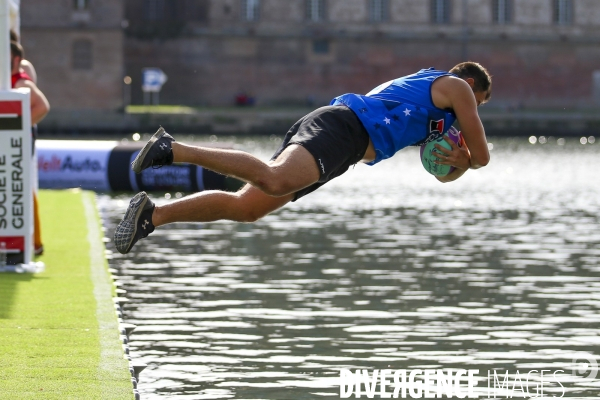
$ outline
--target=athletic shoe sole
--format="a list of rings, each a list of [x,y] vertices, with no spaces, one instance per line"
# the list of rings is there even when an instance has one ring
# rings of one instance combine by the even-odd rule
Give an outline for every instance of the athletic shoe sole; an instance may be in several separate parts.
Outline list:
[[[143,170],[142,165],[144,159],[155,142],[167,134],[163,127],[160,127],[157,131],[146,144],[139,153],[134,160],[131,165],[133,171],[138,174]]]
[[[137,232],[137,223],[149,199],[145,192],[140,192],[131,199],[129,206],[122,221],[120,222],[115,231],[114,240],[117,249],[120,253],[125,254],[129,252],[135,243],[134,239],[135,239]]]

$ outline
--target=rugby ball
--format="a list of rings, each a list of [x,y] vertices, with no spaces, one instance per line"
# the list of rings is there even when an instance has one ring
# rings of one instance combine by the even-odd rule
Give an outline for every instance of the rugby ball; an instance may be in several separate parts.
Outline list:
[[[449,150],[451,149],[451,145],[444,140],[444,136],[449,138],[461,148],[462,136],[460,131],[453,127],[451,127],[444,135],[434,140],[422,145],[420,148],[420,156],[422,164],[426,171],[435,176],[445,176],[454,171],[455,167],[448,165],[437,164],[435,161],[440,159],[436,156],[441,152],[435,147],[436,143]]]

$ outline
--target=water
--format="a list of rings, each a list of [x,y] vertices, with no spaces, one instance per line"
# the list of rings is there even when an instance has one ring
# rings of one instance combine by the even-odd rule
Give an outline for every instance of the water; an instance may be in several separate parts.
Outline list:
[[[301,399],[340,398],[339,369],[478,369],[480,399],[488,397],[487,371],[509,372],[510,389],[520,376],[531,395],[519,391],[490,393],[489,398],[533,398],[540,378],[534,372],[527,387],[524,375],[533,370],[563,370],[544,382],[544,395],[576,399],[600,399],[600,380],[585,378],[593,368],[600,339],[600,246],[599,219],[600,191],[596,176],[600,168],[600,144],[581,145],[578,138],[532,145],[524,139],[494,139],[490,166],[467,174],[457,182],[442,185],[424,171],[419,162],[417,149],[411,148],[374,167],[360,165],[314,193],[251,225],[228,222],[174,225],[158,229],[126,256],[115,253],[109,263],[118,270],[130,301],[125,307],[125,321],[139,326],[130,339],[132,357],[149,365],[140,376],[139,388],[143,399]],[[98,197],[107,232],[112,234],[130,196]],[[239,141],[238,146],[267,159],[277,143],[272,139]],[[170,201],[159,197],[158,204]]]

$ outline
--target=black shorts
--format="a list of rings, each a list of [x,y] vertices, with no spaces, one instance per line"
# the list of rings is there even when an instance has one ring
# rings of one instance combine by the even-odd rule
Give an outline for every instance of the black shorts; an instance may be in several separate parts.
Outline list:
[[[280,147],[270,159],[275,160],[283,151],[286,147],[292,144],[299,144],[309,151],[314,158],[320,171],[320,179],[315,183],[295,193],[294,201],[315,190],[327,182],[341,175],[348,170],[349,166],[354,165],[362,159],[369,144],[369,135],[360,121],[353,111],[345,106],[324,106],[306,115],[293,125],[287,133]]]

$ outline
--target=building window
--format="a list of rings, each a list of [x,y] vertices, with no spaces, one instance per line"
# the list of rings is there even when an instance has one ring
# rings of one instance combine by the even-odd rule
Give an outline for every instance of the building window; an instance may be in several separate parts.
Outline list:
[[[306,0],[307,12],[307,20],[314,22],[320,22],[325,20],[325,0]]]
[[[85,39],[80,39],[73,42],[72,51],[72,65],[73,69],[82,70],[88,70],[92,69],[93,62],[92,55],[92,41]]]
[[[75,10],[80,11],[87,10],[89,6],[89,0],[73,0],[73,7]]]
[[[389,0],[370,0],[369,3],[370,11],[369,9],[370,16],[370,20],[374,22],[381,22],[385,21],[389,19]]]
[[[511,22],[512,18],[512,0],[493,0],[492,4],[493,6],[493,21],[498,24],[506,24]]]
[[[328,54],[330,50],[330,44],[329,40],[323,39],[313,40],[312,45],[313,53],[316,54]]]
[[[182,13],[187,21],[208,22],[209,3],[208,0],[192,1],[184,2],[185,6]]]
[[[162,20],[165,12],[165,0],[144,0],[144,16],[147,21],[158,21]]]
[[[445,24],[450,22],[450,16],[451,0],[431,0],[431,14],[432,22],[438,24]]]
[[[242,18],[247,21],[255,21],[259,19],[260,0],[242,0]]]
[[[554,0],[554,22],[559,25],[568,25],[572,23],[573,7],[572,0]]]

